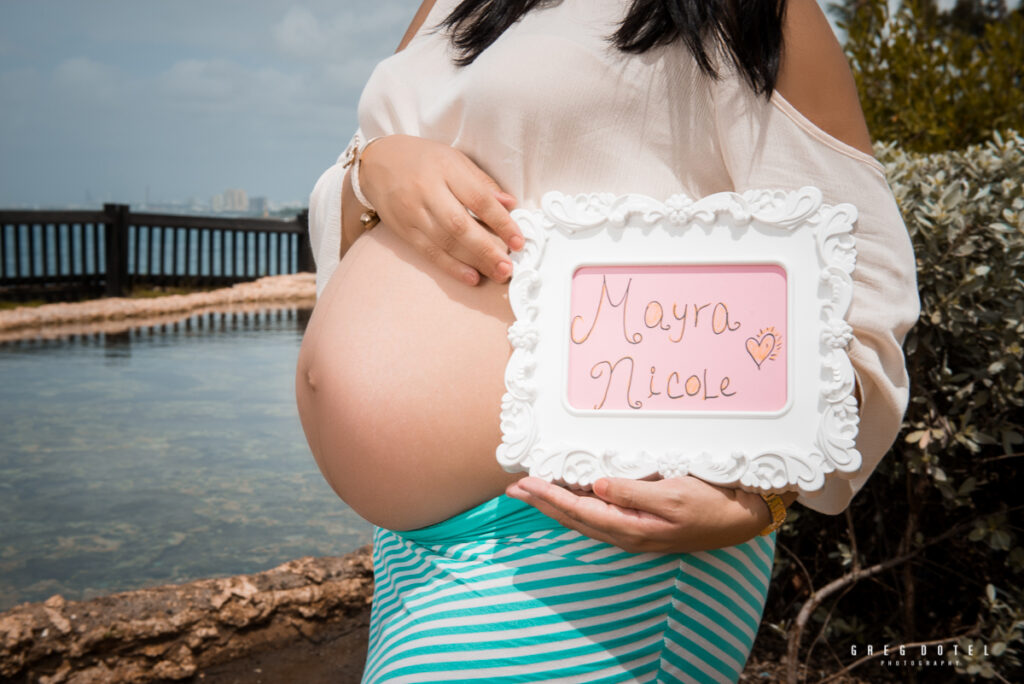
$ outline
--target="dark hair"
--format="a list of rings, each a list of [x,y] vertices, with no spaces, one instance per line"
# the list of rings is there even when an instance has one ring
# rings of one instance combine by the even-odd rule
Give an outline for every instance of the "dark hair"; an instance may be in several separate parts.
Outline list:
[[[723,47],[755,93],[770,97],[777,79],[782,41],[782,21],[787,0],[633,0],[630,10],[609,40],[622,51],[639,54],[651,48],[681,40],[689,50],[701,70],[712,78],[718,79],[718,72],[708,50],[709,45]],[[508,28],[545,0],[462,0],[438,26],[449,30],[453,46],[461,53],[454,61],[459,66],[469,65]]]

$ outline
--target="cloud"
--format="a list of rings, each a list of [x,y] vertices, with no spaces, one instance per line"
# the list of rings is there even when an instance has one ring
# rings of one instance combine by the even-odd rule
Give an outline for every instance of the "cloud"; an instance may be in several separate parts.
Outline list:
[[[239,94],[246,89],[246,82],[249,76],[241,66],[225,59],[218,58],[209,60],[193,59],[186,59],[177,62],[158,76],[157,82],[160,92],[172,98],[187,101],[210,102],[220,102],[238,98]]]
[[[105,100],[114,95],[118,88],[120,75],[117,69],[87,57],[78,56],[63,60],[53,70],[53,82],[58,89],[72,96],[92,100]]]
[[[361,89],[367,81],[370,74],[379,60],[371,58],[353,58],[342,62],[329,64],[322,70],[323,86],[329,90],[339,90],[350,91],[354,89]]]
[[[324,107],[332,107],[348,97],[348,91],[323,87],[330,80],[317,71],[243,65],[233,61],[219,58],[209,60],[189,59],[176,62],[159,76],[151,98],[161,107],[182,110],[190,114],[213,114],[233,119],[245,125],[262,120],[266,129],[283,122],[291,126],[294,122],[322,116]]]
[[[314,59],[323,55],[328,44],[328,38],[322,25],[310,11],[302,7],[291,7],[279,23],[273,27],[272,32],[276,46],[284,56],[302,59]]]
[[[373,55],[375,62],[393,52],[397,45],[397,40],[393,43],[379,41],[381,35],[396,34],[401,36],[413,17],[408,3],[383,1],[364,8],[341,7],[332,13],[324,11],[319,14],[303,6],[291,6],[272,28],[274,44],[279,53],[287,58],[323,64],[347,62],[362,55]],[[374,36],[375,43],[367,43],[367,36]]]

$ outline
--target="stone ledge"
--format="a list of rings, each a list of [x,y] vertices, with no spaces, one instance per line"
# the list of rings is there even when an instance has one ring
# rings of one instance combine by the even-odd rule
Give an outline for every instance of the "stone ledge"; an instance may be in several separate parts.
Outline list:
[[[373,592],[371,546],[367,545],[343,557],[303,557],[264,572],[126,592],[81,602],[67,601],[58,594],[44,602],[22,604],[0,615],[0,680],[41,684],[173,681],[187,679],[207,668],[305,640],[314,642],[325,630],[334,634],[366,630]]]

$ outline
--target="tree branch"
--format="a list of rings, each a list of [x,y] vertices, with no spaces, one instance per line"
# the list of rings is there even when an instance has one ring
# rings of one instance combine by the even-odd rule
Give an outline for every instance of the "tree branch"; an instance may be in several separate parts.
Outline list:
[[[797,684],[798,657],[799,647],[804,629],[812,613],[824,600],[844,587],[912,559],[928,547],[952,536],[962,528],[974,522],[975,518],[951,527],[941,534],[908,552],[866,568],[850,572],[834,580],[815,592],[811,596],[801,609],[794,624],[794,628],[788,639],[787,652],[787,684]]]

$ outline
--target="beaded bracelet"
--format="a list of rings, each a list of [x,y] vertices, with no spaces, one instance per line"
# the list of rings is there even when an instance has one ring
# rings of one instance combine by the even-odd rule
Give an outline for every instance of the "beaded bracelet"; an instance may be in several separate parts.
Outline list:
[[[365,230],[371,228],[377,224],[380,220],[376,210],[362,192],[359,182],[359,176],[362,156],[368,146],[383,136],[373,137],[364,143],[361,142],[358,130],[344,153],[346,160],[343,164],[343,169],[352,166],[350,180],[353,192],[357,200],[367,209],[360,215],[360,220]]]
[[[376,210],[373,206],[361,191],[359,180],[359,175],[362,157],[369,145],[380,139],[380,135],[371,139],[360,145],[354,155],[351,181],[353,192],[360,203],[365,207],[371,210]]]

